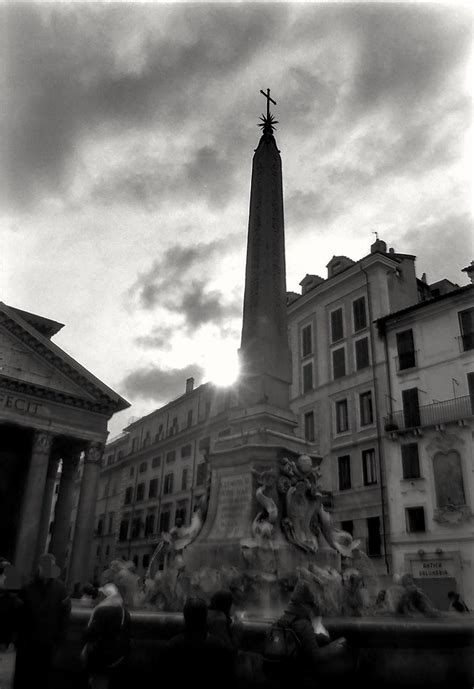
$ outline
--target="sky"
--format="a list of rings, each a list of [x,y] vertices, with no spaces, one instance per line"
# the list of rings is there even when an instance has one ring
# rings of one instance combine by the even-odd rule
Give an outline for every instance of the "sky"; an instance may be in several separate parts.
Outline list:
[[[271,88],[283,169],[288,290],[300,292],[299,283],[307,273],[327,276],[326,265],[336,253],[358,260],[368,253],[376,233],[398,252],[416,254],[418,276],[426,272],[429,283],[445,277],[461,285],[469,282],[462,270],[474,257],[472,242],[472,13],[467,4],[359,3],[33,3],[0,4],[3,39],[2,176],[0,212],[0,300],[67,324],[53,341],[133,405],[113,418],[109,427],[112,437],[131,421],[185,392],[185,380],[224,382],[235,370],[240,338],[252,155],[259,138],[258,121],[266,106],[259,89]]]

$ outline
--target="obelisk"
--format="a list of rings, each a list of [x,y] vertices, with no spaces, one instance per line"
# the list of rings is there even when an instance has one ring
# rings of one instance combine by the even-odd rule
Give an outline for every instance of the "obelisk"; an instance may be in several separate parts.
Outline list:
[[[289,388],[291,381],[291,358],[289,350],[286,305],[286,282],[282,166],[280,155],[273,133],[276,122],[270,112],[269,104],[271,99],[269,90],[260,92],[267,97],[267,115],[261,118],[262,136],[253,157],[248,234],[246,272],[241,346],[240,353],[241,372],[240,399],[246,408],[261,403],[266,403],[285,410],[289,409]]]
[[[241,374],[235,390],[235,401],[227,419],[231,430],[215,443],[209,456],[211,483],[206,517],[200,532],[184,553],[185,566],[191,571],[204,567],[219,568],[227,566],[247,567],[246,555],[256,559],[262,556],[262,549],[257,547],[255,536],[255,520],[262,508],[262,501],[271,496],[278,502],[275,485],[279,460],[285,457],[292,459],[312,451],[306,440],[294,433],[297,423],[289,405],[291,377],[291,362],[287,329],[284,225],[281,159],[273,133],[276,122],[269,111],[270,93],[267,89],[267,114],[262,116],[262,135],[253,157],[242,336],[240,353]],[[280,522],[275,520],[271,542],[265,552],[271,559],[270,569],[290,569],[301,556],[287,542],[281,531]],[[262,497],[260,476],[275,475],[275,480]]]

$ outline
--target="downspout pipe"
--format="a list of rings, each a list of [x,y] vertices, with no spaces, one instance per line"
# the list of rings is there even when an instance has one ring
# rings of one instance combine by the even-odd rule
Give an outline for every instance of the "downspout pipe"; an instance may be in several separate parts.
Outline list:
[[[377,380],[375,367],[376,363],[375,356],[373,320],[372,303],[370,285],[367,271],[360,265],[359,266],[363,274],[364,272],[367,292],[368,310],[370,325],[370,347],[372,363],[373,385],[374,397],[377,437],[378,459],[380,482],[381,512],[382,520],[384,559],[387,573],[390,574],[390,566],[387,555],[386,523],[385,504],[385,495],[383,483],[384,479],[383,466],[382,458],[383,454],[381,438],[381,428],[379,415],[378,394],[376,384]]]

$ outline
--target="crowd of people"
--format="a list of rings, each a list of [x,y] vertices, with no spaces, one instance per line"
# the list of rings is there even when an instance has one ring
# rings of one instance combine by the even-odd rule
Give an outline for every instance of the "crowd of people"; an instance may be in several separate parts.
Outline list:
[[[83,637],[83,644],[79,659],[83,674],[91,689],[113,689],[120,686],[130,656],[132,632],[131,617],[117,584],[75,586],[70,594],[60,578],[52,555],[46,554],[40,558],[34,577],[25,587],[11,585],[14,569],[7,561],[0,559],[0,650],[15,644],[16,658],[13,689],[49,689],[51,670],[65,640],[71,609],[71,599],[92,608]],[[276,624],[283,629],[291,630],[297,652],[276,662],[262,655],[242,650],[242,625],[233,615],[233,596],[229,590],[219,590],[212,595],[209,603],[199,597],[189,597],[183,607],[184,631],[169,640],[163,657],[162,672],[169,672],[178,687],[194,683],[196,677],[205,677],[207,687],[236,686],[242,677],[250,674],[286,687],[289,680],[297,686],[313,686],[316,676],[319,680],[337,667],[338,672],[356,672],[357,657],[344,638],[332,640],[323,623],[318,597],[303,578],[299,578],[293,590],[286,609]],[[405,574],[400,580],[400,590],[395,611],[400,615],[436,617],[440,614],[423,591],[417,587],[411,575]],[[361,582],[355,577],[349,588],[348,614],[357,614],[357,601],[361,600]],[[451,612],[464,613],[469,610],[457,592],[449,591]],[[383,590],[376,596],[375,609],[382,613],[387,610],[387,592]]]

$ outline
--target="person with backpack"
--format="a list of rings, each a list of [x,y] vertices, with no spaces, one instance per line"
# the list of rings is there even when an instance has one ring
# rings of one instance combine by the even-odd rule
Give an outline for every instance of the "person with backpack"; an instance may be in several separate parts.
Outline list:
[[[344,637],[331,641],[328,633],[321,622],[319,606],[307,582],[300,578],[291,595],[289,603],[284,613],[272,626],[268,632],[264,650],[264,671],[267,678],[283,687],[289,686],[308,687],[321,686],[321,678],[325,673],[331,660],[342,659],[347,653],[347,643]]]
[[[109,583],[98,589],[98,604],[93,611],[84,635],[85,644],[81,654],[82,664],[88,675],[91,689],[112,689],[117,686],[130,652],[130,638],[131,620],[129,612],[125,609],[122,598],[115,584]]]

